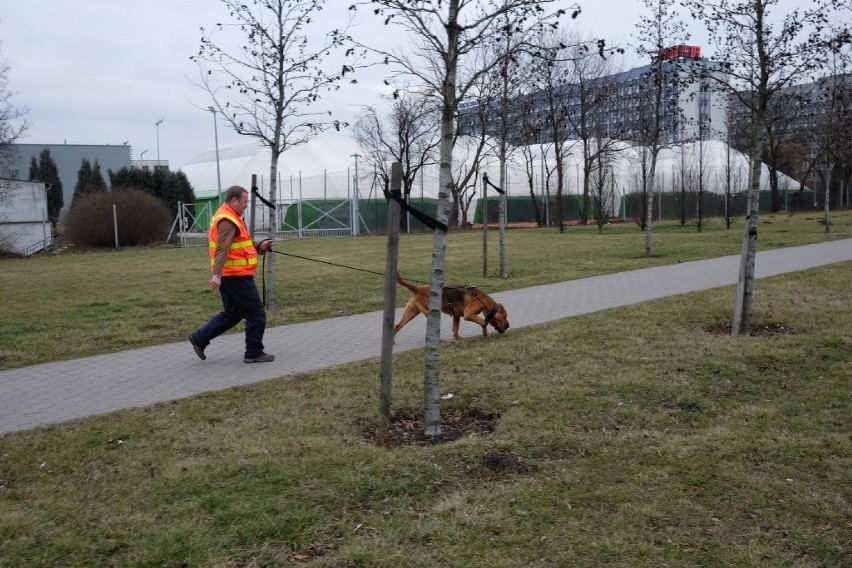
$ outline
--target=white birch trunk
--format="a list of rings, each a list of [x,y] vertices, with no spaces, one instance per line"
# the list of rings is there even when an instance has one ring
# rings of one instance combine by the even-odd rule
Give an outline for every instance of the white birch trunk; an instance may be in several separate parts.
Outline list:
[[[503,192],[499,197],[499,257],[500,279],[508,279],[508,274],[505,248],[506,236],[507,195],[506,167],[507,155],[505,136],[500,145],[500,186]]]
[[[651,159],[647,184],[646,209],[645,236],[645,254],[646,258],[650,258],[653,253],[653,232],[652,228],[653,210],[653,203],[654,191],[656,183],[656,168],[657,154],[652,149],[651,154]]]
[[[277,164],[280,153],[275,149],[271,147],[270,178],[270,185],[269,200],[275,207],[271,208],[270,213],[269,238],[274,239],[277,233],[278,221],[278,213],[276,201],[277,183]],[[266,263],[267,272],[266,285],[266,310],[274,310],[276,307],[275,284],[275,254],[267,254]]]
[[[440,362],[441,304],[444,279],[444,269],[447,233],[437,228],[434,233],[432,271],[430,286],[429,311],[427,322],[425,357],[426,375],[424,389],[424,402],[425,406],[424,419],[424,435],[429,436],[437,436],[441,434],[440,402]],[[437,208],[437,221],[447,224],[450,218],[452,182],[451,162],[452,146],[452,116],[447,121],[446,116],[442,122],[442,139],[440,146],[439,194]]]
[[[432,268],[425,348],[424,423],[424,435],[433,437],[441,435],[440,400],[440,336],[441,310],[447,233],[437,228],[434,235]],[[455,25],[459,16],[459,0],[450,0],[449,6],[447,31],[448,35],[446,59],[446,74],[442,92],[443,104],[441,120],[441,137],[439,155],[439,189],[436,219],[447,226],[449,221],[453,195],[452,158],[454,127],[454,120],[456,105],[456,74],[458,58],[459,31]]]
[[[752,157],[748,215],[744,236],[743,251],[744,257],[741,261],[742,268],[737,287],[737,297],[735,301],[735,311],[732,326],[732,335],[736,336],[741,334],[746,336],[750,335],[750,329],[753,300],[754,275],[756,258],[758,229],[760,178],[762,162],[759,158],[758,149],[763,147],[764,139],[764,118],[758,115],[755,126],[755,134],[751,151]]]

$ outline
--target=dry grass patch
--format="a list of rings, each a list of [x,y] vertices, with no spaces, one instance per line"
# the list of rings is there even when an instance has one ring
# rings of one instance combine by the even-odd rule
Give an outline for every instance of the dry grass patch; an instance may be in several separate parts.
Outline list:
[[[185,341],[187,335],[221,309],[221,299],[209,289],[207,248],[150,247],[103,251],[68,251],[22,259],[0,259],[0,289],[26,291],[25,299],[13,293],[0,297],[0,370],[162,343]],[[510,279],[499,279],[498,246],[490,246],[490,275],[482,277],[482,234],[475,231],[455,231],[447,238],[446,281],[478,284],[490,293],[529,286],[692,260],[740,253],[741,225],[726,231],[718,220],[710,220],[701,234],[693,226],[664,221],[655,225],[654,258],[644,258],[644,239],[636,224],[627,223],[610,226],[599,236],[596,227],[571,226],[563,235],[554,229],[516,229],[509,232],[505,241]],[[383,280],[377,275],[324,264],[331,263],[384,272],[387,238],[381,235],[354,238],[289,240],[279,243],[277,250],[320,261],[316,262],[277,255],[276,285],[278,308],[268,313],[268,325],[274,326],[383,309]],[[826,234],[810,215],[762,215],[760,250],[852,237],[852,211],[834,212],[831,233]],[[428,234],[403,235],[400,241],[399,272],[409,279],[428,280],[433,238]],[[398,294],[399,306],[407,299],[406,294]],[[242,333],[241,325],[232,332]]]
[[[383,451],[365,434],[378,410],[378,361],[369,361],[0,437],[0,559],[7,566],[369,566],[373,567],[670,566],[842,566],[850,556],[852,464],[849,425],[852,315],[848,289],[852,262],[759,281],[756,285],[756,321],[795,322],[796,334],[743,338],[707,333],[706,327],[727,318],[734,290],[725,288],[591,314],[483,339],[471,338],[442,347],[441,392],[455,395],[441,403],[444,417],[498,417],[491,432],[431,445],[398,445]],[[423,353],[407,352],[394,358],[393,407],[397,417],[415,421],[422,414]]]

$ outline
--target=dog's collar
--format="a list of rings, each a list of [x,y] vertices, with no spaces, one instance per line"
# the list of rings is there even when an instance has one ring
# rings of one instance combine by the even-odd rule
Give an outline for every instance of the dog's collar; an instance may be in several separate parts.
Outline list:
[[[496,315],[498,311],[501,306],[501,304],[495,302],[492,308],[488,313],[486,316],[486,323],[490,323]]]

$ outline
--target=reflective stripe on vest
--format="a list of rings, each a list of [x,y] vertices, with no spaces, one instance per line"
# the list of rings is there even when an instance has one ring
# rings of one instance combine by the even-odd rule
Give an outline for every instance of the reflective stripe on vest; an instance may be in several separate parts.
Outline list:
[[[244,221],[231,207],[224,203],[216,212],[211,222],[209,244],[209,252],[211,260],[211,266],[215,265],[215,254],[218,238],[218,224],[221,220],[226,219],[234,223],[237,227],[237,232],[229,249],[227,258],[223,270],[223,276],[251,276],[255,274],[258,262],[256,250]]]

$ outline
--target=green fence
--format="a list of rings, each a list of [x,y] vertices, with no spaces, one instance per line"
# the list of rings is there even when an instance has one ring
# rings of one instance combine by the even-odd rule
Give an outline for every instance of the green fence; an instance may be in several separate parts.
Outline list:
[[[282,230],[339,230],[351,227],[352,200],[330,199],[326,200],[306,200],[289,205],[282,221]],[[697,195],[663,192],[654,195],[654,219],[679,219],[683,216],[692,219],[698,217]],[[359,233],[377,234],[387,232],[388,203],[383,199],[360,199],[358,203]],[[507,223],[536,223],[535,207],[544,216],[544,202],[540,199],[533,200],[530,195],[507,196]],[[812,190],[790,190],[781,192],[781,210],[795,210],[812,209],[814,196]],[[641,218],[644,210],[643,196],[639,192],[624,195],[618,208],[618,218]],[[721,195],[706,192],[703,196],[703,218],[724,216],[725,198]],[[562,197],[564,222],[580,221],[584,201],[576,195],[567,195]],[[195,222],[201,232],[206,231],[210,221],[209,216],[217,207],[215,200],[199,200],[195,205]],[[748,192],[740,192],[732,196],[730,205],[733,216],[743,216],[747,214]],[[433,198],[412,198],[411,205],[432,218],[436,216],[437,200]],[[498,223],[500,197],[495,195],[487,199],[487,219],[490,224]],[[412,216],[402,213],[402,227],[404,231],[406,220],[410,221],[410,231],[425,231],[429,229]],[[760,212],[768,212],[771,208],[771,195],[769,191],[760,191]],[[483,217],[483,203],[481,198],[474,203],[473,224],[481,224]],[[557,199],[551,196],[547,204],[551,223],[555,222]],[[594,210],[588,220],[594,220]],[[209,203],[210,209],[204,208]]]
[[[308,230],[323,230],[338,229],[351,226],[352,206],[351,200],[304,200],[301,204],[301,225],[299,222],[300,208],[298,203],[292,205],[288,208],[283,220],[283,229],[292,230],[300,228]],[[359,233],[385,233],[387,228],[388,203],[383,199],[358,199]],[[411,206],[431,217],[435,218],[437,210],[437,200],[430,198],[414,198],[410,202]],[[403,213],[402,226],[405,231],[405,220],[410,217],[410,231],[422,231],[428,228],[412,216],[408,216]]]
[[[538,197],[535,201],[535,205],[531,196],[526,195],[522,196],[507,196],[507,223],[513,223],[536,222],[535,210],[536,206],[543,218],[545,213],[545,202]],[[563,214],[564,221],[578,221],[581,217],[581,205],[576,195],[562,196]],[[490,196],[487,200],[487,219],[489,224],[495,224],[499,222],[499,210],[500,196]],[[483,203],[480,198],[476,204],[473,217],[473,224],[483,224]],[[556,216],[557,198],[551,197],[548,201],[549,218],[553,221]]]
[[[683,216],[696,219],[698,211],[697,194],[686,194],[667,192],[654,194],[653,213],[655,219],[678,219]],[[781,192],[781,209],[795,210],[812,209],[813,192],[809,190],[802,191],[790,190]],[[643,216],[644,206],[644,196],[640,193],[632,193],[624,196],[620,216],[627,218],[639,218]],[[702,197],[703,217],[723,216],[725,212],[725,196],[706,192]],[[748,191],[742,191],[731,196],[729,207],[733,216],[743,216],[747,214],[748,204]],[[771,191],[761,191],[759,197],[759,212],[767,212],[771,210]]]

